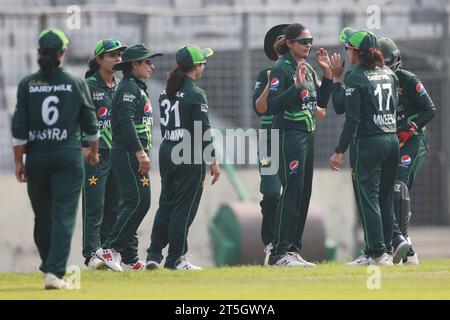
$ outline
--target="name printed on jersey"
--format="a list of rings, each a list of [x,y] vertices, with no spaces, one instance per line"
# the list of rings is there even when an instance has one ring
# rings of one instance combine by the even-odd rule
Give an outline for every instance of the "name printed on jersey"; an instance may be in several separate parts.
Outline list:
[[[384,114],[380,115],[374,115],[373,120],[373,121],[376,125],[380,127],[383,126],[396,124],[396,120],[393,114]]]
[[[184,130],[182,129],[177,129],[173,130],[166,130],[163,138],[164,140],[173,141],[178,141],[183,138],[184,132]]]
[[[66,129],[62,130],[58,128],[49,128],[47,129],[39,130],[35,130],[29,131],[29,141],[33,141],[38,140],[38,141],[51,140],[62,141],[67,139],[67,131]]]

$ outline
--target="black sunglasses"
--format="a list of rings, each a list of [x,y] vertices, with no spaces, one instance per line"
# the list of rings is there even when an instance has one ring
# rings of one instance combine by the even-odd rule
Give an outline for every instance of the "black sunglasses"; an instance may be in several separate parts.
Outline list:
[[[291,40],[301,45],[312,45],[313,41],[313,38],[302,38],[293,40]]]

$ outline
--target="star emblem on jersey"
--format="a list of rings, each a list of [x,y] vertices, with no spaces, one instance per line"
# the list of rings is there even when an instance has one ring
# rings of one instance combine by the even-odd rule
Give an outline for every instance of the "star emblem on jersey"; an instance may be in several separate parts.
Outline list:
[[[260,164],[262,167],[267,166],[269,165],[270,161],[268,158],[264,157],[261,159],[260,160]]]
[[[150,180],[146,177],[144,175],[142,179],[139,180],[141,181],[143,186],[149,186],[149,184]]]
[[[94,176],[92,176],[92,177],[88,179],[90,187],[92,185],[96,185],[98,178],[97,178]]]
[[[403,88],[399,87],[397,89],[398,96],[399,94],[400,96],[403,95]]]

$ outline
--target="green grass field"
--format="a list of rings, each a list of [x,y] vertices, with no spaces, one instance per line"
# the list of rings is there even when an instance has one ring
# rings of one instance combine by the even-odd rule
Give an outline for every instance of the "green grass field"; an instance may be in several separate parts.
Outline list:
[[[434,260],[422,260],[421,265],[415,267],[407,266],[381,267],[380,290],[369,290],[366,285],[370,275],[366,267],[349,267],[341,263],[326,263],[312,269],[286,268],[269,268],[250,266],[210,269],[197,272],[173,271],[164,270],[139,272],[131,272],[119,274],[108,271],[82,271],[81,276],[81,289],[64,291],[43,291],[43,275],[39,273],[21,274],[0,274],[0,299],[205,299],[353,299],[450,299],[450,259],[438,259]]]

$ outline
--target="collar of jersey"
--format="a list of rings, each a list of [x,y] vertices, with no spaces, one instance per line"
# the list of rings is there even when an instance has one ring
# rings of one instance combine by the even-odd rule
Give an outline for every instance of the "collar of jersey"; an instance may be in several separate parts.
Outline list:
[[[113,89],[115,88],[117,84],[116,79],[117,78],[113,77],[113,84],[112,88],[109,88],[106,84],[102,77],[101,76],[99,72],[96,72],[95,75],[95,77],[98,83],[103,87],[109,89]]]
[[[135,76],[131,73],[126,73],[124,74],[124,78],[132,80],[130,81],[135,81],[137,83],[139,87],[145,90],[147,89],[147,85],[141,80]]]
[[[297,64],[290,53],[291,52],[287,52],[282,58],[284,63],[291,66],[295,71],[296,67]]]

